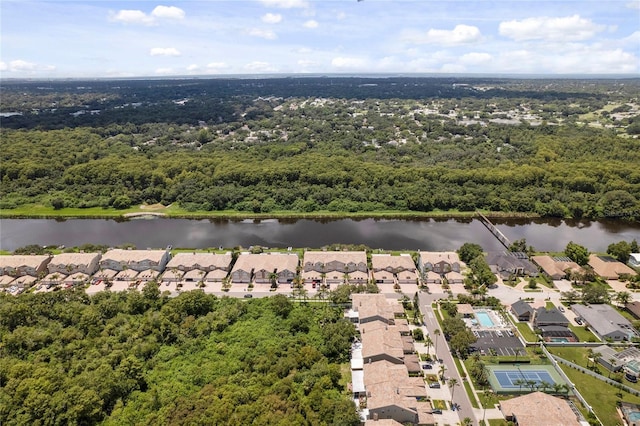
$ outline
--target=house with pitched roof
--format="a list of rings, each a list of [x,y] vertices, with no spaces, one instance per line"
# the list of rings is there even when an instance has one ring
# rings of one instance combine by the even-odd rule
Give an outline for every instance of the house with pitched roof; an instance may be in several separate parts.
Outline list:
[[[636,273],[633,269],[610,256],[604,256],[593,254],[589,258],[589,264],[593,269],[596,274],[605,279],[612,280],[616,280],[622,275],[636,276]]]
[[[47,273],[47,266],[51,260],[52,256],[46,255],[2,255],[0,258],[0,275],[7,275],[15,278],[28,275],[34,277],[42,276]]]
[[[585,271],[579,265],[567,257],[553,257],[546,255],[542,256],[534,256],[531,258],[534,263],[538,265],[547,276],[554,280],[559,280],[567,277],[567,272],[583,273]]]
[[[92,275],[99,269],[99,262],[101,257],[101,253],[61,253],[63,254],[54,255],[53,257],[47,266],[49,273],[61,273],[67,275],[73,274],[80,272],[88,275]]]
[[[458,254],[455,252],[420,252],[420,270],[423,276],[426,272],[430,271],[434,272],[442,276],[447,273],[452,271],[455,272],[460,273],[465,264],[460,261]]]
[[[265,253],[259,254],[245,253],[241,253],[238,257],[230,275],[232,282],[237,283],[247,283],[251,282],[267,284],[272,283],[272,278],[279,284],[292,283],[297,273],[299,259],[296,254],[286,253]]]
[[[345,282],[354,283],[366,283],[368,279],[368,274],[367,257],[365,251],[305,251],[303,259],[302,272],[302,277],[305,282],[311,282],[315,284],[325,284],[329,285],[341,284]]]
[[[578,304],[575,304],[570,307],[577,317],[581,318],[598,337],[603,340],[609,339],[615,341],[631,340],[632,338],[637,336],[637,332],[632,326],[631,322],[618,313],[614,308],[609,305],[604,304],[587,306]]]
[[[500,409],[507,420],[519,426],[538,426],[543,425],[566,426],[581,426],[581,420],[573,410],[566,400],[539,391],[506,400],[500,401]]]
[[[507,278],[512,275],[521,276],[536,276],[538,273],[538,269],[534,264],[530,262],[526,253],[518,252],[489,252],[486,257],[487,263],[495,274],[499,274],[503,278]]]
[[[111,269],[119,271],[130,269],[139,272],[149,269],[153,269],[162,273],[169,260],[170,256],[169,250],[135,250],[113,249],[103,254],[99,264],[101,269]]]
[[[166,269],[174,269],[185,272],[194,269],[198,269],[206,272],[207,273],[216,270],[222,270],[228,273],[232,260],[232,254],[228,252],[224,254],[212,253],[201,253],[195,252],[191,253],[181,252],[183,253],[178,253],[166,264]]]
[[[518,320],[526,322],[530,321],[533,315],[534,311],[533,307],[528,303],[522,300],[519,300],[511,305],[511,312],[515,315]]]
[[[393,256],[389,254],[372,254],[371,258],[372,262],[372,270],[373,278],[376,283],[381,283],[416,284],[418,280],[417,268],[410,254],[402,254],[398,256]]]

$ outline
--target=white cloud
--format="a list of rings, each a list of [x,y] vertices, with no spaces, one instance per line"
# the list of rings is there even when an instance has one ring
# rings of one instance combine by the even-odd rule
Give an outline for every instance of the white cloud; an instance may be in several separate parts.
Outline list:
[[[364,67],[366,65],[366,61],[362,58],[350,57],[336,57],[332,59],[331,64],[333,67],[342,69],[346,68],[351,69]]]
[[[282,20],[282,15],[278,14],[268,13],[264,15],[263,15],[261,19],[264,22],[270,24],[276,24],[281,22]]]
[[[35,71],[37,67],[38,66],[34,63],[29,62],[22,60],[14,60],[9,62],[9,70],[13,72]]]
[[[317,28],[319,25],[317,21],[313,20],[307,20],[303,25],[304,27],[312,29]]]
[[[422,33],[411,32],[405,34],[404,39],[407,41],[415,43],[425,43],[447,45],[457,45],[473,43],[478,41],[483,37],[478,27],[461,24],[455,26],[453,30],[433,29],[429,29],[426,34]]]
[[[640,10],[640,1],[630,1],[632,2],[628,2],[626,5],[627,8]]]
[[[6,63],[2,61],[0,61],[0,71],[4,71],[8,70],[8,67]]]
[[[305,8],[309,6],[308,1],[304,0],[260,0],[265,6],[272,7],[288,9],[293,8]]]
[[[277,69],[267,62],[258,61],[254,61],[254,62],[249,63],[244,66],[244,69],[253,72],[277,72]]]
[[[140,10],[119,10],[116,14],[111,16],[111,20],[127,24],[136,24],[151,25],[154,23],[154,19],[146,14]]]
[[[270,40],[273,40],[277,38],[277,36],[275,32],[271,30],[262,29],[256,28],[254,28],[249,30],[248,35],[258,37]]]
[[[504,36],[512,39],[516,41],[537,40],[560,41],[579,41],[588,39],[593,37],[596,33],[604,30],[606,26],[593,23],[590,19],[581,18],[578,14],[571,16],[558,18],[546,17],[538,17],[528,18],[520,21],[516,20],[501,22],[499,26],[499,33]]]
[[[186,67],[187,71],[191,71],[190,72],[199,70],[201,68],[196,64],[192,64]]]
[[[171,47],[165,48],[155,47],[157,48],[152,48],[150,51],[150,55],[153,56],[180,56],[181,54],[179,50],[175,48]]]
[[[226,63],[222,62],[214,62],[207,64],[207,68],[211,70],[213,69],[220,70],[228,68],[228,66]]]
[[[347,16],[345,12],[339,12],[336,17],[337,20],[342,20],[346,18]]]
[[[466,54],[465,54],[460,57],[460,62],[464,64],[473,65],[477,65],[489,62],[493,57],[487,53],[471,52]]]
[[[310,54],[312,51],[312,49],[305,47],[304,47],[297,49],[296,52],[302,54]]]
[[[157,74],[164,75],[174,74],[174,72],[172,68],[159,68],[155,70],[156,75]]]
[[[635,47],[640,46],[640,30],[636,31],[627,37],[624,38],[620,41],[624,44],[628,44]]]
[[[174,6],[164,6],[160,5],[155,7],[151,13],[151,15],[158,18],[173,19],[182,19],[186,16],[184,10]]]

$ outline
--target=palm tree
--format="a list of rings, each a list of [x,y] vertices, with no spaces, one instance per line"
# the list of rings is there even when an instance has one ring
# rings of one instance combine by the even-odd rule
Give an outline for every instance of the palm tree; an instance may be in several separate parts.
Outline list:
[[[542,381],[540,384],[540,388],[541,388],[543,392],[547,392],[551,387],[551,384],[545,381]]]
[[[269,279],[271,283],[271,288],[273,289],[277,289],[278,286],[277,281],[278,275],[275,273],[273,272],[269,274]]]
[[[445,368],[447,367],[443,364],[442,363],[439,369],[440,379],[443,380],[444,380],[444,374],[447,368]]]
[[[519,387],[519,391],[521,391],[523,385],[527,383],[526,382],[524,379],[518,379],[513,382],[514,385],[518,385]]]
[[[587,368],[589,368],[591,360],[591,359],[594,355],[594,352],[592,348],[589,348],[587,351]]]
[[[459,384],[456,378],[450,378],[448,382],[448,387],[450,388],[451,392],[451,404],[453,404],[453,398],[456,385],[457,386],[459,386]]]
[[[461,425],[464,426],[472,426],[473,424],[473,422],[471,418],[469,417],[465,417],[462,421]]]
[[[631,298],[631,294],[627,291],[624,291],[616,293],[615,300],[619,305],[620,307],[624,307],[629,302]]]
[[[608,378],[610,378],[611,374],[612,371],[616,363],[616,359],[612,357],[613,358],[609,358],[608,361],[611,367],[611,368],[607,369],[609,370],[608,374]]]
[[[559,383],[555,383],[555,381],[553,385],[552,384],[552,389],[554,394],[560,394],[563,387],[563,385]]]
[[[535,388],[537,383],[535,380],[526,380],[525,383],[531,390],[532,391],[534,391]]]
[[[429,354],[429,352],[430,348],[433,343],[433,341],[430,336],[427,335],[425,338],[424,342],[427,348],[427,354]]]

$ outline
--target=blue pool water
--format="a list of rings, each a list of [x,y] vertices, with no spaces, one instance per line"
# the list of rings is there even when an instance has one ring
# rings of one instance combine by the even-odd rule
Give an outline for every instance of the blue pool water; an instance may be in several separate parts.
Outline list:
[[[495,325],[488,314],[488,313],[481,311],[476,311],[475,314],[480,323],[483,327],[494,327]]]
[[[631,421],[635,421],[640,420],[640,412],[630,412],[628,415],[629,420]]]

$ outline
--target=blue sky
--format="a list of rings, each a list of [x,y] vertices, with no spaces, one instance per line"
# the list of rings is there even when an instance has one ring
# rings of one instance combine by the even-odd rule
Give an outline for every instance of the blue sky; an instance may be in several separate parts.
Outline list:
[[[4,78],[107,77],[281,73],[406,73],[561,74],[640,74],[640,0],[504,1],[431,1],[351,0],[159,1],[49,1],[3,0],[0,4],[0,76]]]

